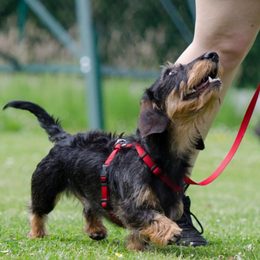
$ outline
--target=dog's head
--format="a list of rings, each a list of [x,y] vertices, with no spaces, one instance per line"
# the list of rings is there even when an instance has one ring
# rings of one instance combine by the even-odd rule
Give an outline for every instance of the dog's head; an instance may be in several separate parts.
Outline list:
[[[160,78],[148,89],[146,91],[141,102],[141,110],[139,120],[139,130],[142,137],[149,136],[147,135],[164,132],[170,122],[175,122],[180,119],[182,122],[195,120],[197,117],[202,115],[213,107],[219,99],[219,91],[222,83],[218,77],[219,73],[219,57],[217,53],[213,52],[209,52],[202,55],[186,65],[178,64],[169,64],[162,70]]]

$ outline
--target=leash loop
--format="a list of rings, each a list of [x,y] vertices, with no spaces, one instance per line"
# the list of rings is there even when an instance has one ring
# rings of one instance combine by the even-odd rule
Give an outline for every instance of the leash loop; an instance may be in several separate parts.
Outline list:
[[[208,177],[205,179],[199,182],[197,182],[193,180],[187,176],[183,177],[186,184],[190,184],[194,185],[205,186],[209,184],[215,180],[216,178],[220,176],[220,175],[231,161],[240,145],[241,142],[247,129],[256,105],[258,98],[260,90],[260,84],[259,84],[249,104],[243,119],[241,123],[240,127],[234,142],[229,151],[225,157],[214,172]]]

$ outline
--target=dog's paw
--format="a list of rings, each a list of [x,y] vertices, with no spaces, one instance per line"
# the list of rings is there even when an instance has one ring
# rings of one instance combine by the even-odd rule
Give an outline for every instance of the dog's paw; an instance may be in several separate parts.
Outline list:
[[[167,233],[170,234],[171,234],[171,236],[168,240],[168,244],[167,242],[168,245],[176,243],[181,239],[181,233],[182,229],[180,228],[179,227],[176,223],[173,222],[172,226],[171,224],[171,233]]]
[[[182,229],[174,222],[165,216],[163,215],[158,214],[154,219],[150,226],[149,226],[145,228],[140,231],[140,234],[147,238],[153,243],[159,246],[165,246],[178,240],[181,234]]]
[[[142,237],[139,233],[140,232],[134,232],[130,234],[127,239],[127,248],[128,250],[137,251],[144,251],[147,247],[148,244],[147,243]]]
[[[98,224],[96,223],[98,225],[87,225],[85,229],[85,231],[90,238],[94,240],[101,240],[105,238],[106,238],[107,234],[107,231],[104,225],[100,222]]]
[[[143,251],[147,249],[147,244],[143,242],[139,242],[137,243],[128,243],[127,245],[127,249],[131,251]]]
[[[101,240],[106,238],[107,234],[107,233],[103,231],[98,231],[100,232],[94,232],[89,234],[89,237],[94,240]]]
[[[176,234],[178,235],[174,235],[171,239],[168,240],[168,245],[170,245],[176,243],[181,239],[181,235],[180,234]]]
[[[32,239],[41,238],[45,237],[46,236],[46,232],[44,230],[40,230],[36,232],[34,231],[30,231],[28,234],[28,238]]]

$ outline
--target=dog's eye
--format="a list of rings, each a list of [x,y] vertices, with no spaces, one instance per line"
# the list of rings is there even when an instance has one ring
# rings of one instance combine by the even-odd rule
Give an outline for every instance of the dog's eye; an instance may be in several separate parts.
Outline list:
[[[169,68],[165,71],[164,76],[171,76],[175,74],[176,72],[172,69]]]

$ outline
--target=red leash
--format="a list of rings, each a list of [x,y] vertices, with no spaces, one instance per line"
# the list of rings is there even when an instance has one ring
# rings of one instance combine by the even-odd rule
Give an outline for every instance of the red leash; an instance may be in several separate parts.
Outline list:
[[[238,148],[243,138],[248,126],[250,120],[254,110],[255,106],[256,105],[260,90],[260,84],[259,84],[252,98],[245,114],[239,130],[235,140],[230,150],[227,154],[226,156],[214,172],[208,177],[200,182],[196,182],[189,178],[188,176],[184,177],[184,180],[186,184],[198,185],[203,186],[210,184],[212,182],[221,174],[232,159]]]

